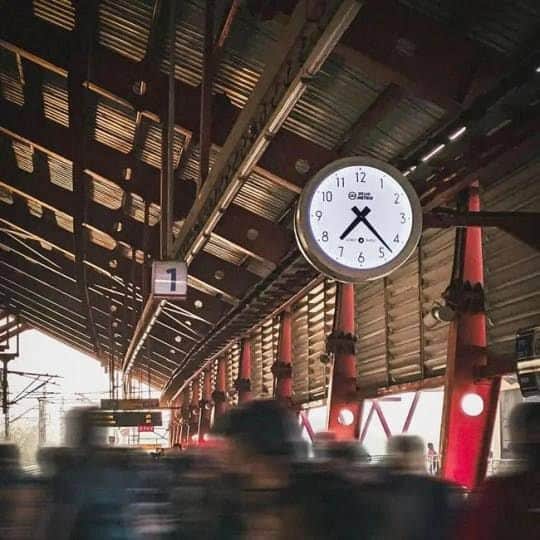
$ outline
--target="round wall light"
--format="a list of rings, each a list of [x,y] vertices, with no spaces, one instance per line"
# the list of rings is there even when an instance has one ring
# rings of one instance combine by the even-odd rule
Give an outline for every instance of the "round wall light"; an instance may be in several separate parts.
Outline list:
[[[338,423],[344,426],[351,426],[353,423],[355,418],[354,414],[350,409],[346,408],[342,408],[339,412],[338,417]]]
[[[483,400],[481,396],[475,393],[468,393],[462,396],[461,403],[461,407],[463,411],[466,415],[474,417],[479,415],[483,412],[484,408],[484,404]]]

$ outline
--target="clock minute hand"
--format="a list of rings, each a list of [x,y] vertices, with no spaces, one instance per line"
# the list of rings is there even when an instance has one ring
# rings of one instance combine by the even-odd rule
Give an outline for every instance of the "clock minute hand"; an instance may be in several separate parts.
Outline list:
[[[367,219],[366,217],[362,217],[361,220],[364,224],[378,239],[392,254],[392,250],[389,246],[380,235]]]

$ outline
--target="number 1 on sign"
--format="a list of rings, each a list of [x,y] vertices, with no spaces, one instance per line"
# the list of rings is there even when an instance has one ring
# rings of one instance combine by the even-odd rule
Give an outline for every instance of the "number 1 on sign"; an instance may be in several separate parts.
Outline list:
[[[171,280],[170,287],[171,292],[175,292],[176,290],[176,268],[172,267],[174,268],[168,268],[165,272],[171,276]]]

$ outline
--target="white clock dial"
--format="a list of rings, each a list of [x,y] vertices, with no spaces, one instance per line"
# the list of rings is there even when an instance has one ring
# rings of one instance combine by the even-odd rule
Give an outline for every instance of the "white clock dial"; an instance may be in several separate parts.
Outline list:
[[[373,167],[356,167],[352,166],[341,169],[326,177],[314,191],[309,208],[309,221],[314,238],[323,252],[336,261],[351,268],[370,269],[378,267],[394,259],[407,243],[412,231],[412,209],[408,197],[400,184],[387,174]]]
[[[421,208],[414,189],[402,174],[392,167],[375,159],[358,157],[339,160],[321,170],[306,186],[300,198],[295,219],[295,229],[300,248],[308,260],[321,271],[343,281],[360,281],[386,275],[405,261],[415,249],[421,233]]]

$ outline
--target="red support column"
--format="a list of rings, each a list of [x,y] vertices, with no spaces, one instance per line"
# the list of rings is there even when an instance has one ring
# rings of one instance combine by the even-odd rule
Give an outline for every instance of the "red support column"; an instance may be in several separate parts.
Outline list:
[[[211,411],[211,369],[209,368],[204,373],[202,397],[201,401],[199,403],[199,422],[198,439],[199,443],[204,440],[210,429]]]
[[[292,318],[289,310],[285,310],[281,315],[279,336],[278,353],[278,357],[272,366],[272,372],[275,378],[275,398],[289,405],[292,403]]]
[[[199,413],[200,414],[199,406],[200,382],[197,376],[192,383],[192,393],[190,407],[189,434],[188,445],[191,446],[198,444]]]
[[[212,399],[214,403],[214,422],[227,411],[227,398],[226,394],[227,388],[227,371],[226,358],[224,356],[218,360],[218,364],[216,382],[215,390],[212,394]]]
[[[334,354],[334,365],[331,386],[329,418],[328,429],[335,434],[337,439],[345,439],[358,438],[362,404],[356,397],[355,316],[355,310],[354,285],[339,283],[337,289],[336,308],[333,331],[327,339],[327,351]]]
[[[180,414],[180,427],[179,442],[184,448],[188,446],[189,442],[189,432],[190,410],[189,387],[184,390],[182,394]]]
[[[241,347],[241,354],[239,370],[239,376],[235,383],[236,388],[238,391],[238,401],[240,405],[251,400],[251,383],[250,379],[251,375],[251,365],[252,361],[251,350],[251,344],[249,339],[243,339]]]
[[[441,450],[442,456],[442,473],[444,478],[454,481],[469,488],[475,488],[485,475],[500,386],[500,378],[476,381],[473,373],[476,366],[487,363],[486,347],[487,343],[486,326],[483,297],[483,277],[482,236],[481,229],[477,227],[468,227],[465,233],[464,244],[462,252],[462,279],[452,284],[447,294],[447,301],[451,300],[457,312],[456,318],[451,324],[449,331]],[[480,205],[478,187],[474,185],[469,192],[468,211],[479,211]]]

